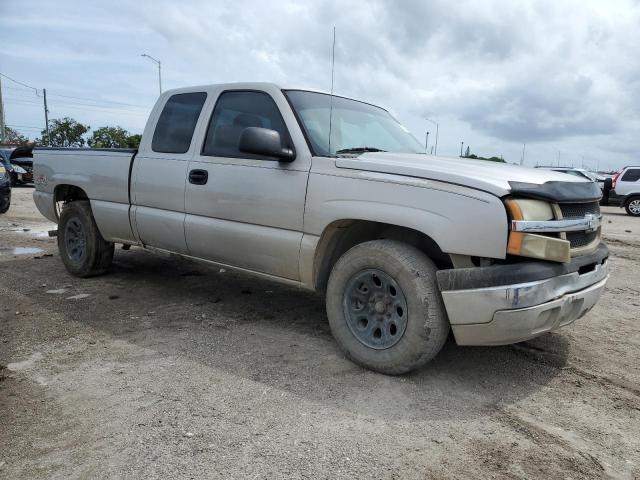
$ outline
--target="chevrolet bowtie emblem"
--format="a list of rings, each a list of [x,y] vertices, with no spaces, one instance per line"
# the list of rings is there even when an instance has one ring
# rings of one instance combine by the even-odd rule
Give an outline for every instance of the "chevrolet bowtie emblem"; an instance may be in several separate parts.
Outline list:
[[[587,226],[586,232],[592,232],[597,230],[600,226],[601,221],[601,217],[591,214],[586,214],[585,217],[588,223],[588,228]]]

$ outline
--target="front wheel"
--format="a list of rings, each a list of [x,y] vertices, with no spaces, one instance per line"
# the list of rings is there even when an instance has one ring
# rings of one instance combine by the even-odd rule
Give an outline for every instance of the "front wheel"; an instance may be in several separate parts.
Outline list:
[[[74,201],[64,205],[59,221],[58,232],[58,246],[61,258],[67,270],[76,277],[89,277],[104,273],[112,263],[114,252],[114,244],[104,240],[98,229],[92,214],[89,201]]]
[[[334,337],[349,358],[363,367],[387,374],[402,374],[426,364],[441,350],[448,336],[449,322],[436,282],[436,266],[426,255],[414,247],[393,240],[377,240],[363,243],[352,248],[341,257],[332,270],[328,284],[326,300],[327,313]]]
[[[637,197],[632,197],[625,205],[626,212],[630,215],[633,216],[640,216],[640,196],[635,196]]]
[[[1,199],[0,197],[0,214],[4,214],[5,213],[9,210],[11,203],[11,196],[10,194]]]

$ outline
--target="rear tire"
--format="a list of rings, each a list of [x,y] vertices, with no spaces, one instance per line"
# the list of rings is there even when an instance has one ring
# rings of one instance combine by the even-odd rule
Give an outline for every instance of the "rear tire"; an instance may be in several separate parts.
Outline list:
[[[114,252],[114,244],[104,240],[99,231],[92,214],[89,201],[74,201],[64,205],[59,221],[57,241],[60,255],[66,268],[72,275],[84,278],[104,273],[112,263]]]
[[[336,340],[347,356],[356,363],[368,369],[391,375],[403,374],[426,364],[441,350],[447,338],[450,326],[436,281],[436,266],[426,255],[416,248],[394,240],[377,240],[360,244],[352,248],[341,257],[333,268],[328,283],[326,298],[327,313],[332,332]]]
[[[640,196],[634,196],[629,199],[625,204],[625,209],[627,213],[628,214],[636,217],[640,216]]]

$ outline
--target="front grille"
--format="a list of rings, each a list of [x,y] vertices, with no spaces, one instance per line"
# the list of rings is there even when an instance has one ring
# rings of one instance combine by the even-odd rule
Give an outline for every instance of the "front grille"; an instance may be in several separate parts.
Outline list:
[[[559,206],[562,213],[563,218],[568,219],[579,218],[583,218],[587,214],[600,215],[600,209],[599,202],[595,202],[581,203],[560,203]]]
[[[587,214],[600,215],[600,209],[599,202],[595,201],[594,202],[578,203],[559,203],[558,205],[564,219],[577,219],[584,218]],[[570,249],[577,249],[591,245],[596,241],[599,235],[599,231],[588,232],[586,231],[578,231],[574,232],[566,232],[566,238],[570,243]]]
[[[589,245],[597,239],[598,235],[598,231],[589,232],[581,231],[575,232],[566,232],[566,238],[570,243],[570,247],[571,249],[583,247]]]

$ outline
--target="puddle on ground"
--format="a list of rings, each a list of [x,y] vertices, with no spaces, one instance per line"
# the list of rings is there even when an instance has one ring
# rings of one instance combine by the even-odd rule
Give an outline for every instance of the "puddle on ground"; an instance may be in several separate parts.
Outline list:
[[[14,247],[12,248],[0,248],[0,256],[26,255],[37,254],[41,253],[45,250],[39,248],[33,247]]]
[[[26,227],[22,228],[15,228],[10,231],[30,236],[30,237],[45,238],[49,237],[48,231],[56,228],[46,227],[34,227],[32,228]]]

